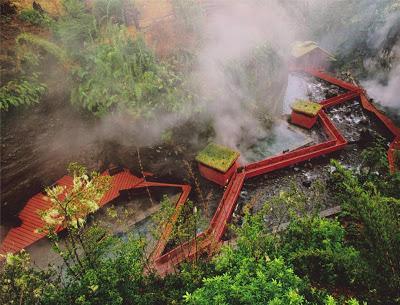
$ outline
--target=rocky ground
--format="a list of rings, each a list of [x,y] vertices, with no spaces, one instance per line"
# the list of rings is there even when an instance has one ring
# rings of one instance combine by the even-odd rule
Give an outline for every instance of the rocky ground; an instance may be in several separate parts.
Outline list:
[[[298,187],[300,191],[307,195],[309,198],[305,207],[305,211],[321,211],[338,205],[334,200],[334,191],[330,184],[330,174],[333,168],[330,164],[330,159],[335,159],[341,162],[345,167],[357,169],[362,161],[361,152],[372,144],[374,138],[379,135],[387,138],[388,142],[390,141],[390,135],[383,125],[361,107],[359,100],[353,100],[340,105],[335,106],[327,110],[328,115],[349,143],[345,149],[326,156],[320,157],[298,165],[283,169],[258,177],[253,178],[246,181],[242,190],[233,219],[234,223],[242,223],[243,207],[250,206],[253,212],[259,211],[270,198],[277,195],[282,191],[288,191],[294,186]],[[310,87],[317,88],[317,93],[312,94],[311,98],[316,101],[329,97],[329,85],[323,83],[316,85],[314,80],[310,83]],[[322,186],[324,192],[318,201],[313,200],[316,192],[320,190],[318,186]],[[318,126],[313,128],[315,132],[320,132]],[[271,223],[272,227],[280,224],[278,223]],[[270,219],[271,222],[277,221]],[[232,233],[228,233],[227,237]]]

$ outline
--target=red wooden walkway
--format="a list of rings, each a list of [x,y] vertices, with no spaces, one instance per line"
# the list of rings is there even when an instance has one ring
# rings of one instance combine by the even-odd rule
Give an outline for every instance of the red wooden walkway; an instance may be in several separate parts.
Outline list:
[[[326,114],[324,110],[330,107],[346,102],[355,98],[359,98],[362,107],[376,116],[394,136],[388,151],[388,159],[391,171],[397,171],[394,159],[395,150],[400,150],[400,129],[395,126],[393,122],[378,110],[368,100],[363,89],[328,75],[322,71],[312,69],[292,70],[304,72],[347,90],[344,94],[322,101],[323,108],[317,116],[328,137],[327,141],[315,145],[276,155],[255,163],[249,164],[234,174],[228,184],[207,230],[199,234],[192,240],[179,246],[164,254],[163,253],[174,225],[179,215],[180,208],[187,200],[191,187],[187,185],[180,185],[151,182],[147,182],[132,175],[127,170],[114,176],[111,190],[100,201],[103,206],[118,196],[121,190],[135,188],[157,186],[180,187],[182,192],[176,206],[176,211],[172,217],[171,222],[165,227],[161,237],[151,257],[152,265],[162,276],[174,270],[175,266],[185,260],[191,260],[206,252],[210,253],[218,249],[234,209],[245,179],[254,177],[318,157],[342,149],[348,143]],[[44,236],[33,231],[43,224],[37,214],[37,210],[49,208],[49,204],[41,193],[32,197],[20,214],[22,226],[10,230],[1,246],[0,252],[16,252],[30,245]],[[57,183],[68,187],[72,187],[72,178],[64,175]]]
[[[229,183],[225,191],[214,216],[207,230],[199,234],[192,240],[181,245],[162,255],[159,249],[164,249],[165,243],[169,235],[163,237],[163,243],[153,255],[152,258],[154,268],[162,275],[171,272],[175,269],[176,265],[186,260],[192,260],[207,251],[210,253],[218,248],[234,209],[243,184],[246,179],[260,175],[280,169],[324,155],[341,149],[346,146],[347,142],[326,114],[324,110],[330,107],[346,102],[355,98],[359,98],[363,108],[373,113],[388,129],[393,135],[394,139],[389,148],[388,153],[388,158],[391,172],[396,170],[394,162],[394,153],[395,149],[400,149],[400,130],[393,123],[393,122],[373,106],[366,97],[363,89],[356,86],[335,78],[321,71],[312,69],[297,70],[297,71],[304,72],[347,90],[345,93],[319,102],[324,106],[317,116],[328,137],[328,141],[311,146],[299,149],[267,158],[261,161],[250,164],[244,167],[241,172],[234,174]]]
[[[37,233],[36,229],[43,227],[43,223],[38,213],[41,210],[45,210],[50,208],[51,204],[41,192],[29,199],[19,216],[22,222],[21,226],[9,230],[2,243],[0,249],[0,255],[8,252],[15,253],[30,246],[37,241],[45,237],[45,233]],[[176,205],[179,206],[185,203],[190,192],[191,187],[187,185],[174,184],[154,182],[149,182],[142,178],[137,178],[126,169],[112,176],[111,187],[109,191],[105,194],[99,203],[99,206],[102,207],[116,198],[120,195],[120,191],[148,187],[168,187],[181,188],[182,192]],[[64,176],[55,183],[58,185],[66,187],[66,192],[72,188],[73,184],[73,178],[69,176]],[[110,175],[108,171],[104,171],[103,175]],[[58,231],[65,229],[61,228]]]

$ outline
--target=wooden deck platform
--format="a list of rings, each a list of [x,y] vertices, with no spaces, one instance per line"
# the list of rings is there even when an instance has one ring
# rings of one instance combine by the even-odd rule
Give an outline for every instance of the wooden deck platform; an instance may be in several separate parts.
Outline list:
[[[22,224],[18,227],[10,229],[2,242],[0,249],[0,254],[4,254],[9,252],[14,253],[18,252],[28,247],[37,241],[45,237],[45,233],[37,233],[36,230],[44,225],[39,215],[39,211],[49,209],[51,204],[43,193],[38,193],[29,199],[25,206],[19,214]],[[174,184],[155,182],[149,182],[130,173],[129,170],[124,169],[120,172],[112,176],[111,187],[109,191],[102,198],[99,203],[100,208],[117,198],[123,190],[148,187],[167,187],[182,188],[182,193],[176,205],[180,205],[185,202],[189,194],[191,187],[187,185]],[[72,188],[74,179],[70,176],[64,176],[55,182],[58,185],[66,187],[66,192]],[[105,171],[101,175],[110,175],[109,171]],[[59,228],[59,232],[65,228]]]

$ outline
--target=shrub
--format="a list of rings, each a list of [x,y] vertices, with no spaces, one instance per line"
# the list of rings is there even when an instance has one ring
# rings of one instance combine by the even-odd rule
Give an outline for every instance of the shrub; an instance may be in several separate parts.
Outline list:
[[[399,256],[400,248],[400,224],[398,215],[400,215],[400,200],[387,194],[396,193],[399,197],[399,184],[390,184],[393,180],[389,177],[381,176],[379,184],[375,182],[375,177],[358,177],[335,161],[334,164],[336,170],[333,174],[334,181],[338,188],[337,199],[340,203],[349,224],[347,231],[347,237],[353,246],[360,251],[362,258],[368,263],[368,268],[363,277],[363,283],[368,289],[367,297],[375,303],[390,304],[397,304],[400,300],[400,260]]]
[[[359,279],[359,274],[363,269],[363,265],[358,252],[352,247],[345,244],[345,231],[338,221],[318,218],[312,218],[304,217],[291,222],[282,237],[280,254],[284,256],[294,267],[294,269],[298,275],[307,277],[314,283],[318,283],[318,285],[338,287],[339,286],[349,287]]]
[[[74,0],[64,0],[63,3],[65,14],[59,18],[53,27],[55,41],[63,47],[73,60],[81,58],[81,54],[84,53],[85,44],[91,43],[96,39],[99,34],[99,29],[95,17],[91,14],[88,13],[85,7],[84,1]]]
[[[102,40],[92,45],[92,48],[88,49],[81,61],[81,66],[75,72],[76,85],[72,93],[72,102],[82,106],[98,116],[117,110],[127,111],[137,117],[149,117],[156,111],[177,111],[185,101],[184,92],[179,89],[182,82],[180,75],[165,65],[157,62],[153,53],[145,44],[144,40],[140,37],[132,39],[123,28],[117,25],[110,25]]]
[[[4,264],[0,273],[0,300],[1,304],[41,304],[44,299],[51,300],[55,293],[58,283],[54,278],[54,270],[41,271],[33,269],[30,265],[30,257],[24,250],[19,254],[15,255],[10,253],[6,255]]]
[[[38,82],[35,78],[32,79],[22,79],[9,81],[9,82],[0,88],[0,111],[8,111],[10,107],[16,107],[24,105],[31,105],[39,103],[40,98],[46,89],[45,85]]]
[[[294,274],[292,269],[286,265],[283,259],[277,259],[269,260],[267,256],[257,261],[252,257],[240,257],[234,264],[233,268],[223,269],[220,275],[204,279],[203,287],[185,295],[185,299],[187,303],[192,304],[204,305],[209,304],[247,304],[251,305],[262,304],[305,304],[305,299],[302,293],[304,290],[304,284],[301,279]]]
[[[29,23],[33,25],[40,26],[48,27],[52,25],[53,21],[46,13],[42,13],[34,9],[25,9],[20,12],[19,17],[20,19]]]

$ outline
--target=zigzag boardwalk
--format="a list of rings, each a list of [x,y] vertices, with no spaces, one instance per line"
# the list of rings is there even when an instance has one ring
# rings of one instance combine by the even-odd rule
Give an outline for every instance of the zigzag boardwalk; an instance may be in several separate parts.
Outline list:
[[[293,71],[304,72],[338,86],[349,91],[338,96],[321,101],[323,108],[318,115],[319,120],[329,139],[325,142],[267,158],[261,161],[250,164],[244,167],[240,173],[235,173],[231,179],[225,191],[215,214],[207,230],[196,236],[196,238],[178,247],[159,257],[153,257],[154,267],[161,275],[171,272],[176,268],[175,266],[185,260],[193,260],[206,251],[212,252],[217,249],[226,230],[227,224],[233,212],[238,196],[245,180],[250,178],[306,161],[336,151],[343,149],[347,144],[346,140],[329,118],[324,111],[327,108],[346,102],[355,98],[359,97],[363,108],[375,114],[378,119],[384,124],[393,135],[394,139],[391,144],[388,151],[388,158],[391,172],[396,170],[394,162],[394,153],[395,149],[400,149],[400,132],[390,119],[380,112],[369,102],[364,93],[363,89],[356,86],[335,78],[321,71],[313,69],[293,69]]]
[[[325,113],[324,109],[346,102],[355,98],[359,98],[362,107],[376,116],[394,136],[388,151],[388,161],[392,172],[396,170],[395,157],[395,150],[400,150],[400,129],[395,126],[393,122],[378,110],[368,100],[363,89],[328,75],[324,72],[313,69],[292,69],[293,71],[304,72],[338,86],[349,91],[338,96],[322,101],[323,108],[318,114],[318,118],[328,137],[328,141],[307,147],[276,155],[240,168],[231,178],[221,199],[218,207],[207,230],[199,234],[193,239],[163,254],[166,245],[169,239],[173,226],[178,219],[180,208],[187,200],[191,187],[187,185],[179,185],[154,182],[148,182],[131,174],[126,170],[113,176],[112,187],[101,200],[100,207],[118,197],[121,190],[144,187],[158,186],[173,187],[178,187],[182,189],[182,193],[176,205],[176,211],[172,217],[170,224],[164,228],[164,231],[151,257],[152,265],[159,274],[164,275],[174,270],[181,261],[196,259],[205,252],[211,253],[218,249],[237,201],[239,195],[245,180],[260,175],[280,169],[324,155],[344,148],[347,142],[343,136]],[[39,193],[32,197],[19,215],[22,221],[22,226],[10,230],[0,248],[0,253],[11,252],[17,252],[45,236],[35,233],[35,229],[43,225],[37,211],[49,208],[50,205],[43,194]],[[56,182],[57,184],[66,186],[67,192],[72,186],[72,177],[65,176]],[[102,174],[109,175],[108,171]]]

